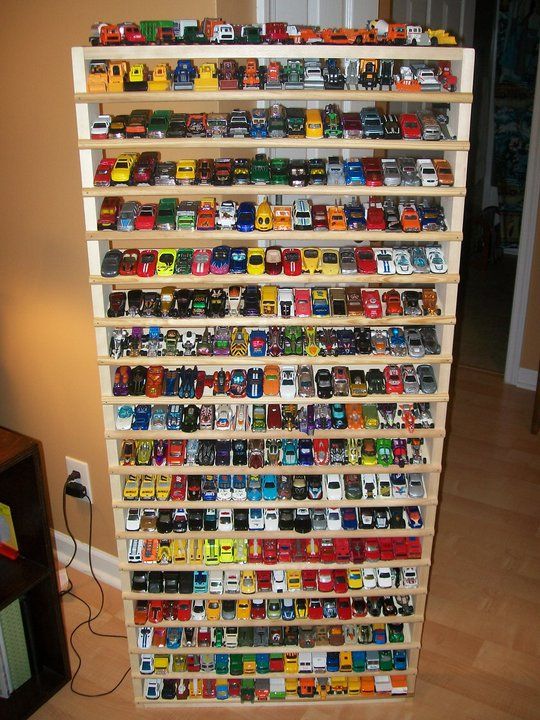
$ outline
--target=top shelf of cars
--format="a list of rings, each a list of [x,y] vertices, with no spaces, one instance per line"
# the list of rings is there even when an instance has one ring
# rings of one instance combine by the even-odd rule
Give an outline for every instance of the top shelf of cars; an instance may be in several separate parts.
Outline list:
[[[89,41],[92,46],[145,45],[170,45],[185,44],[202,45],[213,44],[258,45],[293,44],[303,46],[326,44],[333,45],[419,45],[423,46],[438,45],[456,45],[456,38],[443,29],[424,29],[418,25],[408,25],[404,23],[389,23],[381,19],[368,21],[366,28],[321,28],[317,26],[300,26],[279,22],[245,25],[228,23],[221,18],[207,18],[199,22],[195,19],[142,21],[138,24],[128,21],[117,24],[98,22],[92,26]]]

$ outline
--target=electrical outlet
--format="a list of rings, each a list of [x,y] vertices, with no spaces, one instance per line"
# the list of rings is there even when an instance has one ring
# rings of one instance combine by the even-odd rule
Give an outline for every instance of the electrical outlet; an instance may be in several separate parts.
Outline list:
[[[92,496],[88,463],[66,456],[66,468],[68,477],[73,471],[77,471],[81,474],[78,480],[86,489],[87,496],[92,500]]]

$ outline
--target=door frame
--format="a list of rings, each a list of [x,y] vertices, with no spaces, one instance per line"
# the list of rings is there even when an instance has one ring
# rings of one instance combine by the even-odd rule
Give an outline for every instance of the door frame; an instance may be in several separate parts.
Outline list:
[[[532,262],[536,236],[536,231],[540,198],[540,54],[539,52],[536,78],[531,130],[523,207],[511,318],[504,378],[506,383],[533,390],[537,387],[537,371],[521,367],[521,359],[530,283]]]

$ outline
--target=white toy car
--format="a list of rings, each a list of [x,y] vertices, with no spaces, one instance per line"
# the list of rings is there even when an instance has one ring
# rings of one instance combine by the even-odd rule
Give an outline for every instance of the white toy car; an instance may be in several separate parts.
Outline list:
[[[438,176],[432,161],[429,159],[417,159],[416,164],[416,168],[423,187],[433,187],[438,186]]]
[[[326,513],[327,529],[333,531],[337,531],[341,530],[341,514],[339,508],[327,508]]]
[[[225,593],[238,593],[240,590],[240,571],[225,571],[224,576],[224,580],[223,589]]]
[[[279,527],[279,521],[278,510],[275,508],[267,508],[265,511],[265,519],[264,526],[266,531],[278,531]]]
[[[377,588],[377,579],[376,574],[374,569],[368,567],[366,568],[362,568],[362,574],[363,584],[365,589],[373,589]]]
[[[289,366],[285,366],[281,368],[280,393],[281,398],[285,400],[293,400],[296,396],[296,371],[295,367]]]
[[[337,474],[329,474],[324,476],[324,487],[326,500],[342,500],[344,489],[343,484],[343,480],[341,476]]]
[[[377,480],[376,475],[372,474],[362,474],[361,477],[362,490],[362,494],[363,498],[375,498],[378,496],[377,489]]]
[[[396,248],[393,250],[394,258],[394,262],[397,274],[406,275],[412,274],[413,270],[409,251],[405,248]]]
[[[396,274],[396,268],[392,249],[382,248],[380,249],[375,249],[375,254],[377,265],[377,270],[378,274],[385,275]]]
[[[402,579],[402,583],[404,587],[409,588],[414,588],[418,587],[418,578],[417,571],[415,567],[404,567],[401,571]]]
[[[448,267],[440,246],[428,246],[426,249],[426,254],[431,272],[438,274],[442,274],[448,272]]]
[[[125,526],[126,531],[138,531],[140,528],[141,516],[141,512],[142,512],[140,508],[130,508],[127,515],[126,519]]]
[[[131,405],[122,405],[117,407],[116,413],[115,426],[117,430],[130,430],[134,413],[134,407]]]
[[[223,594],[223,571],[219,570],[210,570],[208,578],[208,584],[209,592],[213,594]]]
[[[236,226],[237,206],[235,202],[230,200],[222,202],[219,204],[215,222],[218,229],[227,230],[233,230]]]
[[[229,532],[233,530],[233,515],[232,510],[228,509],[220,509],[218,517],[218,531],[223,532]]]
[[[191,619],[198,621],[205,619],[205,600],[195,599],[192,603],[192,610]]]
[[[390,568],[386,567],[378,567],[376,570],[377,579],[377,583],[378,587],[383,589],[392,588],[393,584],[392,575]]]
[[[248,518],[249,530],[263,530],[265,527],[265,523],[263,509],[259,508],[250,508]]]
[[[292,317],[295,315],[294,298],[292,289],[288,288],[280,288],[278,291],[278,317]]]
[[[286,578],[285,571],[279,570],[274,570],[272,573],[272,592],[277,593],[286,592]]]
[[[143,649],[147,649],[151,647],[152,643],[153,632],[153,628],[145,626],[138,629],[138,638],[137,643],[139,648]]]
[[[144,695],[146,699],[151,700],[159,699],[161,695],[162,685],[163,681],[160,679],[146,679],[144,683]]]
[[[90,133],[91,139],[107,139],[110,124],[111,124],[111,115],[100,115],[92,124]]]

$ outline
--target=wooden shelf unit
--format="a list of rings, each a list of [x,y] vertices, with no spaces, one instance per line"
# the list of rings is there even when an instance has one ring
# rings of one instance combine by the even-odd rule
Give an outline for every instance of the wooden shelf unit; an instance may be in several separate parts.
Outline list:
[[[292,538],[294,531],[167,534],[125,531],[125,520],[129,508],[206,508],[205,502],[158,500],[131,502],[122,499],[125,476],[136,474],[174,475],[178,467],[120,466],[119,451],[122,439],[195,438],[199,439],[302,438],[301,432],[267,431],[263,433],[204,431],[198,433],[118,431],[114,425],[117,405],[142,403],[168,405],[173,398],[116,397],[112,393],[114,368],[120,364],[174,367],[194,365],[209,368],[249,367],[260,364],[367,367],[381,367],[389,363],[432,363],[439,387],[434,395],[397,395],[335,398],[315,402],[430,402],[435,428],[408,431],[391,429],[316,432],[314,437],[423,437],[426,465],[396,466],[267,466],[259,474],[319,474],[326,469],[335,472],[423,472],[426,493],[423,498],[380,498],[359,500],[251,501],[210,503],[214,508],[260,508],[393,507],[416,503],[421,509],[425,526],[420,529],[339,531],[338,537],[420,537],[422,549],[421,558],[365,563],[367,567],[417,567],[419,583],[411,594],[414,610],[411,616],[358,617],[346,622],[353,625],[405,622],[405,642],[354,646],[357,650],[404,649],[408,652],[408,670],[390,673],[407,677],[408,697],[414,694],[429,578],[445,430],[459,273],[472,96],[474,50],[455,47],[269,46],[176,46],[73,48],[72,55],[85,228],[102,399],[122,591],[136,703],[145,706],[176,705],[176,701],[148,701],[144,696],[144,677],[140,674],[134,608],[136,600],[178,598],[182,595],[132,593],[131,573],[151,569],[163,571],[225,569],[239,570],[350,569],[354,564],[289,563],[208,565],[196,563],[164,565],[128,562],[128,545],[131,538],[200,539],[225,535],[229,538]],[[105,105],[123,103],[126,112],[135,107],[165,107],[169,104],[239,101],[255,104],[275,100],[346,101],[356,107],[377,102],[412,103],[448,102],[450,123],[456,139],[436,142],[397,140],[204,138],[108,140],[90,140],[90,127]],[[335,153],[338,148],[367,154],[380,150],[409,154],[409,149],[445,157],[454,168],[455,186],[448,188],[378,188],[335,186],[296,188],[288,186],[182,186],[93,188],[94,171],[104,152],[115,154],[125,149],[174,151],[178,157],[200,147],[212,155],[237,149],[315,148]],[[264,196],[423,196],[438,197],[445,210],[448,231],[413,234],[376,232],[211,232],[162,231],[138,232],[97,231],[97,220],[102,197],[119,194],[127,198]],[[263,58],[385,58],[428,61],[450,60],[458,81],[457,93],[407,93],[352,90],[219,91],[215,92],[182,91],[88,94],[85,83],[91,59],[111,58],[153,63],[178,59]],[[376,245],[442,242],[448,263],[447,275],[377,276],[227,276],[103,279],[100,273],[101,261],[108,248],[142,248],[213,247],[225,243],[235,246],[278,245],[337,247],[354,242],[368,242]],[[265,283],[283,286],[337,286],[350,285],[405,288],[436,287],[442,315],[433,317],[386,317],[374,321],[364,317],[286,318],[230,317],[219,319],[107,318],[108,294],[113,289],[176,287],[193,288]],[[327,327],[435,325],[441,345],[441,354],[418,359],[371,355],[332,357],[124,357],[117,360],[108,356],[112,328],[155,327],[201,330],[219,325],[252,328],[290,325]],[[190,620],[192,627],[265,626],[280,624],[277,620],[237,620]],[[250,468],[182,466],[182,474],[249,473]],[[350,597],[403,594],[404,588],[368,590],[348,591]],[[189,648],[178,648],[180,653],[246,652],[252,648]],[[222,404],[226,397],[205,396],[201,401],[174,398],[176,404]],[[334,625],[339,620],[298,618],[288,625]],[[258,400],[230,399],[233,404],[280,403],[280,398],[264,397]],[[215,706],[216,701],[197,697],[180,701],[191,706]],[[182,677],[197,679],[225,677],[214,673],[181,673]],[[269,652],[298,652],[299,646],[259,648]],[[337,532],[317,531],[296,538],[327,538]],[[284,593],[274,597],[318,597],[318,592]],[[364,697],[329,696],[326,702],[351,702]],[[315,650],[329,651],[353,647],[316,646]],[[160,627],[177,627],[179,621],[162,621]],[[310,700],[288,698],[283,702],[304,704]],[[304,406],[314,399],[296,398],[292,401]],[[254,597],[204,595],[200,598]],[[151,647],[149,652],[162,653],[167,649]],[[270,673],[267,678],[292,676]],[[155,677],[179,677],[173,673]]]

